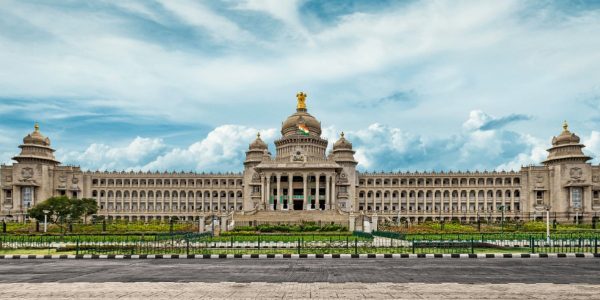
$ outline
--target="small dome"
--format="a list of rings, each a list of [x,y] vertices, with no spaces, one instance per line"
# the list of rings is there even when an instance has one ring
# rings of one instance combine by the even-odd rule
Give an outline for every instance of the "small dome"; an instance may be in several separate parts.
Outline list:
[[[577,144],[580,142],[580,138],[575,134],[569,131],[567,122],[565,121],[563,124],[563,130],[559,136],[553,137],[552,142],[553,145],[560,145],[569,144],[574,143],[572,144]]]
[[[334,143],[333,148],[333,150],[338,150],[345,149],[352,150],[352,143],[345,139],[343,131],[340,136],[340,139]]]
[[[26,144],[32,144],[46,146],[50,146],[50,140],[39,132],[39,126],[37,122],[34,127],[34,131],[23,138],[23,143]]]
[[[257,138],[249,145],[249,149],[252,150],[266,150],[268,147],[266,143],[260,138],[260,133],[257,133]]]

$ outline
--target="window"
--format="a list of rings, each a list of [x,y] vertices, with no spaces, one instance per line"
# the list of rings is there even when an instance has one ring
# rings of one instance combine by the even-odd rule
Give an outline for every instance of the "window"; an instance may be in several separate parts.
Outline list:
[[[12,198],[12,191],[10,190],[5,190],[5,197],[8,199]]]
[[[536,204],[540,205],[544,203],[544,197],[543,193],[545,192],[542,191],[537,191],[536,194]]]
[[[581,188],[571,188],[571,199],[572,207],[577,209],[580,208],[581,208],[582,202],[582,192]]]
[[[23,187],[22,190],[22,199],[23,207],[26,208],[30,208],[32,204],[33,200],[33,188],[31,187]]]

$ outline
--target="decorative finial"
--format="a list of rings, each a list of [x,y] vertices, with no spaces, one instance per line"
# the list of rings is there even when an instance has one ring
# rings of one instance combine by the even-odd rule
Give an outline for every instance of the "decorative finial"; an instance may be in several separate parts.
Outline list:
[[[344,138],[344,132],[342,131],[340,135],[341,135],[341,138]]]
[[[257,139],[260,139],[260,132],[257,132]]]
[[[39,132],[39,126],[38,122],[35,122],[34,127],[35,132]]]
[[[299,92],[296,94],[297,100],[297,109],[299,110],[301,109],[306,110],[306,105],[305,101],[306,101],[307,94],[303,92]]]
[[[568,124],[566,120],[564,121],[562,126],[564,131],[568,131]]]

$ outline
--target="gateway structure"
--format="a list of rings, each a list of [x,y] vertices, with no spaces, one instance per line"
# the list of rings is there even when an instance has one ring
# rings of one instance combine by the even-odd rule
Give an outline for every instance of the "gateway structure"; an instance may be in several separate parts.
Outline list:
[[[561,222],[591,222],[600,210],[600,166],[591,165],[578,136],[569,131],[566,121],[561,133],[552,139],[547,158],[541,165],[523,167],[518,171],[505,172],[469,171],[465,172],[365,173],[357,171],[352,143],[342,134],[327,154],[328,140],[321,138],[321,123],[306,109],[306,93],[297,93],[297,110],[282,123],[281,137],[275,141],[275,154],[270,153],[267,145],[258,134],[247,150],[242,173],[207,174],[203,173],[116,172],[82,171],[79,167],[62,165],[54,157],[49,139],[41,134],[38,126],[24,138],[20,153],[13,158],[17,163],[1,166],[0,214],[6,219],[27,220],[27,208],[52,196],[65,195],[71,197],[95,198],[99,205],[99,214],[105,218],[146,221],[176,217],[181,220],[207,221],[220,219],[223,230],[235,225],[311,222],[343,224],[352,230],[361,229],[369,222],[372,228],[383,222],[421,222],[429,220],[455,220],[472,223],[477,220],[497,221],[501,218],[519,220],[542,218],[549,209],[551,218]]]

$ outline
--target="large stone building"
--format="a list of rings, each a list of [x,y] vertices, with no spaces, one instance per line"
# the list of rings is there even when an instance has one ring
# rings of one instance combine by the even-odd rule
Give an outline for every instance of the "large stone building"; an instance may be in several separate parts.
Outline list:
[[[207,174],[203,173],[115,172],[83,171],[78,167],[61,165],[54,157],[49,139],[41,134],[38,126],[24,138],[20,154],[14,157],[16,163],[0,167],[1,192],[0,196],[1,216],[25,221],[27,208],[52,196],[63,195],[97,199],[100,209],[98,214],[110,219],[121,219],[145,221],[175,217],[185,220],[206,220],[220,218],[222,225],[244,225],[266,223],[293,223],[307,221],[344,224],[353,229],[363,229],[366,220],[372,224],[403,221],[416,222],[439,219],[472,222],[478,218],[496,222],[502,217],[513,220],[525,220],[543,217],[548,209],[552,218],[562,222],[590,222],[600,210],[600,167],[589,164],[590,157],[583,154],[579,137],[569,131],[566,122],[561,133],[553,138],[547,159],[540,166],[527,166],[516,172],[491,172],[469,171],[465,172],[365,173],[357,171],[352,143],[342,135],[327,154],[328,140],[321,138],[321,123],[306,110],[305,94],[299,92],[296,112],[287,118],[282,125],[280,138],[275,141],[275,155],[271,154],[258,134],[247,150],[242,173]]]

